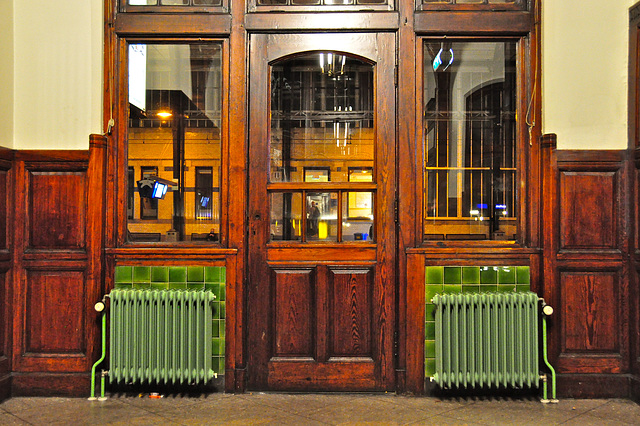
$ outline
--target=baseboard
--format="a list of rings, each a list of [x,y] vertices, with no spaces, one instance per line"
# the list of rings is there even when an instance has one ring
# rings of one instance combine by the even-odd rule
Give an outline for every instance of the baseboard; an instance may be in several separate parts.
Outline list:
[[[630,388],[629,391],[629,398],[639,404],[640,404],[640,377],[636,376],[631,376],[629,380],[629,384]]]
[[[11,396],[11,387],[12,377],[9,373],[1,378],[0,379],[0,402],[10,398]]]
[[[631,376],[624,374],[557,374],[557,394],[558,398],[629,398],[631,395]]]
[[[11,396],[47,396],[70,397],[80,397],[89,396],[90,392],[90,373],[63,373],[59,374],[47,373],[13,373],[11,384]]]

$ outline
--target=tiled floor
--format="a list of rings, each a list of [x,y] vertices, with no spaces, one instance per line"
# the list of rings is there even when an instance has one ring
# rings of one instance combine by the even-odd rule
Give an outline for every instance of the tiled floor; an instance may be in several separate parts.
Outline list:
[[[640,406],[626,400],[562,400],[557,404],[544,404],[532,399],[479,398],[441,399],[392,395],[350,394],[280,394],[249,393],[241,395],[213,394],[196,397],[168,396],[161,399],[153,399],[146,396],[138,397],[113,396],[104,402],[64,398],[14,398],[0,404],[0,425],[36,425],[133,424],[137,425],[264,424],[288,425],[355,424],[391,425],[395,424],[480,425],[504,424],[523,425],[609,425],[640,425]]]

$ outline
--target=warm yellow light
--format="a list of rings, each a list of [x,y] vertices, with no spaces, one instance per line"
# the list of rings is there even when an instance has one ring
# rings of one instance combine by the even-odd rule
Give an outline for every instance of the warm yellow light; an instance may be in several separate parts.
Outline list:
[[[164,119],[168,118],[172,116],[172,113],[167,111],[162,111],[157,113],[158,116]]]

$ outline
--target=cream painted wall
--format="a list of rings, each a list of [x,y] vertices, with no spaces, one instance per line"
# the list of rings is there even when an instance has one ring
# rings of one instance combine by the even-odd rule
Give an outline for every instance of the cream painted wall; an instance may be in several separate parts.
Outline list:
[[[0,0],[0,25],[3,29],[0,48],[3,53],[0,63],[0,145],[20,149],[87,149],[89,133],[101,133],[102,57],[102,0],[70,0],[60,1],[40,0]],[[559,149],[623,149],[627,143],[627,83],[628,9],[637,0],[543,0],[543,133],[558,133]]]
[[[624,149],[627,145],[627,96],[629,7],[639,0],[543,0],[543,132],[558,134],[558,149]]]
[[[35,0],[26,1],[14,0],[13,20],[14,36],[14,118],[13,149],[87,149],[90,133],[102,133],[102,33],[103,23],[102,0],[67,0],[63,1]]]
[[[0,28],[2,28],[2,35],[0,38],[0,53],[1,51],[0,61],[0,146],[8,148],[13,148],[13,106],[14,98],[13,94],[14,72],[14,50],[13,46],[14,40],[13,19],[13,0],[0,0]]]

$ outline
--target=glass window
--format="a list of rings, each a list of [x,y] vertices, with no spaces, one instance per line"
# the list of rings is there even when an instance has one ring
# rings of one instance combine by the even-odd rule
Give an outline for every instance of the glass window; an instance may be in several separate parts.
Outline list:
[[[221,116],[222,98],[221,43],[193,44],[129,44],[129,112],[128,135],[128,169],[141,178],[134,188],[129,184],[129,198],[134,197],[140,206],[140,212],[128,210],[128,235],[130,241],[218,241],[220,229],[220,209],[219,194],[221,147]]]
[[[357,240],[347,228],[358,222],[366,222],[364,234],[370,235],[369,230],[373,222],[375,191],[374,168],[373,65],[359,59],[332,52],[319,52],[286,59],[273,65],[271,82],[270,170],[269,175],[272,240],[341,242]],[[359,238],[364,242],[372,239]]]
[[[424,189],[424,237],[428,240],[462,240],[515,239],[517,221],[516,158],[516,42],[458,42],[434,41],[424,43]]]

